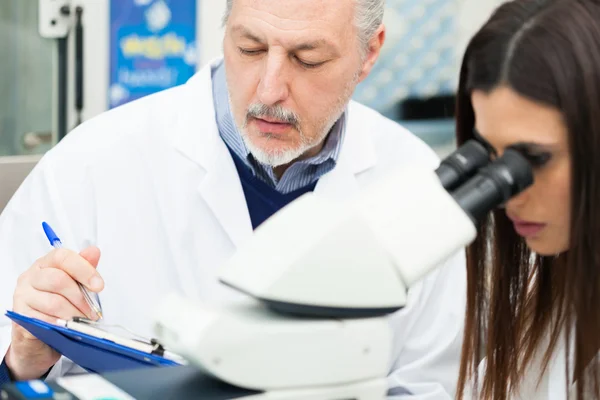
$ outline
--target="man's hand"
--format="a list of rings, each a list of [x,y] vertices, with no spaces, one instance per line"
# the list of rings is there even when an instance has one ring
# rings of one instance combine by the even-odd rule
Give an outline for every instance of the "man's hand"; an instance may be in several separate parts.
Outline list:
[[[19,277],[13,298],[13,311],[20,314],[53,323],[59,318],[67,320],[77,316],[97,319],[96,315],[87,303],[77,283],[78,281],[94,292],[100,292],[104,286],[104,282],[96,270],[101,253],[97,247],[89,247],[78,254],[66,249],[56,249],[37,261]],[[40,378],[60,359],[60,355],[17,324],[13,323],[11,343],[5,359],[6,364],[14,378],[18,380],[28,380]]]

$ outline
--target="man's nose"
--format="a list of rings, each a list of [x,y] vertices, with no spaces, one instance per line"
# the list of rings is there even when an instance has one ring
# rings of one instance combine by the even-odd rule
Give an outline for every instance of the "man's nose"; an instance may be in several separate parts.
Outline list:
[[[288,80],[285,61],[282,56],[268,55],[265,61],[261,78],[257,91],[258,91],[257,95],[260,102],[266,105],[271,106],[283,102],[289,94]]]

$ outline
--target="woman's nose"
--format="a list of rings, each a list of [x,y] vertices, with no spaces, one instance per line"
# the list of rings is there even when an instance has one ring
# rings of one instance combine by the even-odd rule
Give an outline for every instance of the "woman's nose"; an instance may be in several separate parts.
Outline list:
[[[527,201],[529,189],[526,189],[526,190],[517,195],[513,197],[505,203],[504,208],[513,209],[517,209],[522,208],[526,201]]]

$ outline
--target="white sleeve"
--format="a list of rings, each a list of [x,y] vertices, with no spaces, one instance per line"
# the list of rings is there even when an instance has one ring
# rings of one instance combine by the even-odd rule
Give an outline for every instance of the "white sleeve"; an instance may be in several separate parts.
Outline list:
[[[394,330],[394,338],[392,366],[388,379],[388,399],[411,400],[454,399],[459,371],[466,302],[466,267],[465,252],[461,251],[450,259],[440,268],[436,270],[409,291],[409,299],[406,307],[391,316],[390,320]]]
[[[10,201],[0,216],[0,269],[1,273],[0,286],[0,357],[4,358],[10,345],[12,324],[11,320],[4,315],[7,310],[12,310],[13,302],[13,295],[18,277],[29,268],[38,259],[52,250],[42,228],[42,222],[47,221],[56,231],[65,245],[81,245],[75,242],[72,223],[73,215],[69,217],[59,196],[59,191],[53,177],[53,167],[48,157],[44,157],[25,180]],[[50,379],[64,374],[73,368],[73,363],[63,357],[54,367],[48,377]],[[79,173],[68,176],[65,181],[73,185],[74,189],[79,183]],[[78,195],[76,189],[72,193],[73,202],[82,201],[84,196]],[[85,185],[80,185],[81,191],[85,191]]]

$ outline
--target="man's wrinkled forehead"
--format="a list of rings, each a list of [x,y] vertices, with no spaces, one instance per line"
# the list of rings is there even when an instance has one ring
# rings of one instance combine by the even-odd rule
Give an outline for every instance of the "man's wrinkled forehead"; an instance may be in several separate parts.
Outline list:
[[[240,10],[244,9],[267,13],[289,21],[302,20],[319,20],[317,19],[330,20],[335,19],[335,17],[343,17],[353,13],[355,6],[355,0],[234,0],[233,7]]]
[[[305,36],[309,41],[326,40],[333,43],[349,35],[349,27],[354,26],[354,1],[350,0],[235,0],[230,21],[230,27],[235,26],[239,34],[240,24],[257,38],[261,33],[264,37],[268,33],[278,33],[284,37]]]
[[[288,51],[303,51],[320,50],[325,51],[334,56],[339,56],[339,50],[334,38],[333,40],[323,36],[306,34],[304,35],[291,35],[286,41],[279,39],[278,41],[286,47]],[[271,38],[268,37],[259,30],[254,31],[250,28],[240,24],[232,26],[231,31],[234,36],[239,39],[245,39],[255,44],[264,45],[268,45]]]

